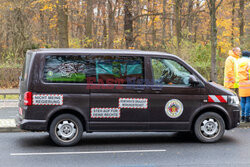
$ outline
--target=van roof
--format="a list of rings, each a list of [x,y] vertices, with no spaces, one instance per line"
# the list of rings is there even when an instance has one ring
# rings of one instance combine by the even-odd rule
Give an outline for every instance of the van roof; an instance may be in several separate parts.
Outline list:
[[[48,49],[42,48],[41,49],[31,50],[28,52],[45,53],[88,53],[99,54],[103,53],[108,54],[125,54],[142,55],[152,55],[161,56],[163,55],[168,56],[172,56],[177,57],[177,56],[163,52],[151,51],[132,50],[122,49],[84,49],[66,48],[52,48]]]

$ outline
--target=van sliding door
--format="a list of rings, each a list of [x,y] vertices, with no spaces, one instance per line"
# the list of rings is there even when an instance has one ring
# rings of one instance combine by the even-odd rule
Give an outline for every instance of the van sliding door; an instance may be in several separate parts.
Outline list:
[[[96,76],[88,79],[88,84],[90,91],[90,125],[89,123],[90,130],[97,131],[136,131],[147,130],[148,114],[148,100],[145,94],[146,90],[144,86],[144,57],[126,56],[96,56],[96,68],[95,70]]]

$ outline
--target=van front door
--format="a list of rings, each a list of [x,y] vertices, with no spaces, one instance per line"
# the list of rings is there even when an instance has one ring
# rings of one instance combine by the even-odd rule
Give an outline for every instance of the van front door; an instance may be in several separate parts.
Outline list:
[[[145,94],[147,90],[143,85],[144,75],[144,57],[128,56],[96,56],[96,68],[95,70],[96,74],[96,78],[89,79],[90,99],[90,122],[89,126],[90,130],[97,131],[136,131],[147,130],[148,116],[148,100]]]
[[[189,84],[189,78],[191,74],[178,60],[162,58],[151,58],[150,62],[151,64],[153,85],[151,87],[150,111],[149,116],[149,130],[159,131],[184,130],[189,130],[191,124],[189,122],[193,112],[200,106],[203,98],[203,94],[205,89],[198,86],[193,86]]]

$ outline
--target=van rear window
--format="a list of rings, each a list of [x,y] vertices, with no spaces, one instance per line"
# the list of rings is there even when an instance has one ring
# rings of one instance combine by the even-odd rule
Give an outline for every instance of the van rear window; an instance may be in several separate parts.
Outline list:
[[[110,84],[114,84],[118,82],[125,84],[134,84],[138,83],[138,80],[144,79],[143,58],[137,57],[130,57],[108,56],[75,56],[77,55],[71,56],[67,55],[63,56],[59,56],[47,56],[45,65],[44,70],[44,80],[47,82],[86,83],[91,80],[91,83]]]
[[[44,80],[48,82],[60,82],[81,83],[86,83],[86,78],[95,75],[95,71],[91,71],[95,69],[94,60],[90,59],[89,58],[88,60],[86,56],[47,56],[44,71]]]
[[[22,82],[23,81],[27,79],[28,72],[29,70],[30,62],[32,54],[31,52],[27,52],[25,58],[23,65],[23,69],[21,77]]]

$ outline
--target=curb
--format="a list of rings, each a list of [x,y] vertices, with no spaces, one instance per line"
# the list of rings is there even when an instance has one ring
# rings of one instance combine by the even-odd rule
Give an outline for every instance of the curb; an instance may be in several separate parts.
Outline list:
[[[0,127],[0,132],[22,132],[22,130],[16,127]]]
[[[20,129],[16,127],[16,124],[14,119],[0,119],[0,132],[18,132],[22,131]]]
[[[248,123],[239,123],[241,124],[237,127],[240,128],[249,128],[250,126],[250,122],[246,122]]]

